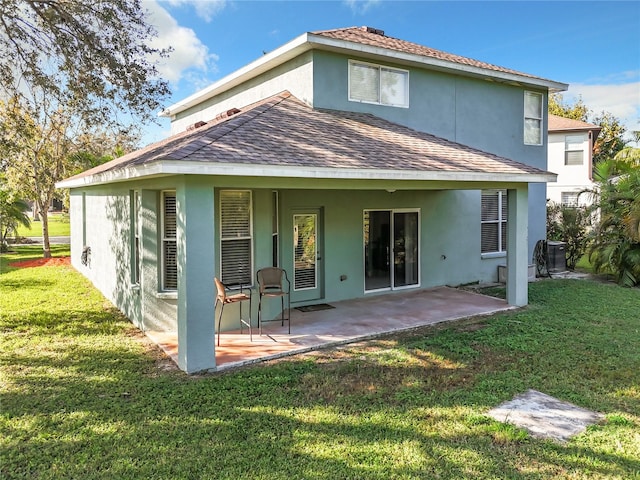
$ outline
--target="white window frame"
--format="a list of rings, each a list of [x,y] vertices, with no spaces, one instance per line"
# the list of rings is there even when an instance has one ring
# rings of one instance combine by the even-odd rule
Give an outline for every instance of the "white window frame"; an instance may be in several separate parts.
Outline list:
[[[354,60],[349,60],[348,65],[348,97],[349,101],[355,102],[403,108],[409,108],[409,85],[410,87],[409,75],[410,75],[408,70],[360,61]],[[378,97],[377,101],[373,101],[358,99],[352,97],[352,82],[351,78],[352,74],[352,66],[356,65],[359,65],[371,68],[377,68],[378,72]],[[405,81],[405,102],[400,104],[388,103],[382,102],[382,71],[386,71],[404,75]]]
[[[584,165],[585,158],[584,141],[584,135],[565,135],[565,149],[564,166],[580,166]],[[570,162],[568,157],[570,153],[574,153],[579,151],[582,155],[579,163],[574,162]],[[574,146],[578,145],[579,144],[580,148],[570,148],[570,146]]]
[[[419,288],[422,284],[421,278],[422,274],[422,247],[421,243],[422,227],[422,217],[420,208],[365,208],[362,212],[362,257],[363,279],[363,294],[379,293],[383,291],[395,291],[409,289]],[[417,213],[417,236],[416,241],[418,249],[417,254],[418,274],[417,283],[407,285],[395,286],[395,274],[392,265],[390,268],[390,287],[374,288],[367,290],[366,285],[366,278],[364,278],[365,265],[367,261],[366,248],[366,240],[365,225],[364,221],[366,213],[371,212],[389,212],[390,216],[390,226],[389,228],[390,242],[393,236],[395,217],[396,213]],[[392,262],[394,257],[393,245],[390,245],[391,250],[389,254]]]
[[[542,93],[528,91],[524,91],[524,107],[523,136],[524,144],[538,146],[543,145],[544,132],[543,117],[543,102],[544,98]],[[535,121],[539,123],[539,136],[536,142],[529,142],[527,133],[528,129],[528,121]],[[540,114],[539,117],[527,116],[527,111],[528,99],[536,97],[539,103],[538,105]]]
[[[161,191],[161,203],[160,207],[161,213],[161,231],[160,231],[162,255],[161,256],[161,282],[160,282],[162,291],[177,291],[177,285],[178,281],[177,276],[177,264],[176,267],[176,272],[175,287],[166,285],[166,248],[168,243],[175,243],[176,255],[177,257],[177,216],[178,218],[176,191],[174,190]],[[165,198],[168,196],[173,196],[176,200],[176,236],[165,236]]]
[[[131,255],[130,259],[131,279],[132,285],[140,285],[141,259],[141,237],[140,233],[141,229],[140,222],[141,194],[140,190],[130,190],[130,215]]]
[[[579,207],[579,192],[573,191],[566,191],[561,193],[561,205],[568,207]]]
[[[225,241],[240,240],[249,240],[250,248],[249,268],[247,282],[241,282],[242,286],[253,286],[254,278],[253,274],[254,258],[253,259],[254,251],[253,212],[253,191],[244,189],[224,189],[219,191],[218,197],[219,205],[218,214],[219,212],[220,237],[219,248],[220,256],[219,267],[221,282],[234,286],[241,286],[235,282],[230,282],[223,276],[223,265],[224,261],[223,254],[223,244]],[[245,192],[249,194],[249,236],[239,236],[224,238],[222,215],[224,197],[225,193],[230,193]]]
[[[508,226],[508,212],[503,212],[505,203],[508,209],[508,203],[504,201],[507,199],[507,191],[500,189],[481,190],[481,196],[492,194],[498,195],[498,218],[490,220],[481,220],[481,236],[480,241],[482,258],[492,258],[505,256],[507,252],[507,241],[502,242],[503,233],[507,232]],[[494,251],[482,251],[482,224],[498,224],[498,230],[497,237],[498,243],[498,250]]]

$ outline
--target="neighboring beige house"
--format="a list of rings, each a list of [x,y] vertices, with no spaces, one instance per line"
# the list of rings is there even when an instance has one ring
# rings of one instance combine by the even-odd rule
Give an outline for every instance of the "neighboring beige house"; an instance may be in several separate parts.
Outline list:
[[[580,121],[549,114],[548,119],[548,170],[558,175],[557,182],[547,184],[547,200],[572,206],[592,204],[593,199],[591,195],[586,194],[578,195],[583,191],[594,187],[592,172],[593,162],[593,146],[601,130],[599,126]]]

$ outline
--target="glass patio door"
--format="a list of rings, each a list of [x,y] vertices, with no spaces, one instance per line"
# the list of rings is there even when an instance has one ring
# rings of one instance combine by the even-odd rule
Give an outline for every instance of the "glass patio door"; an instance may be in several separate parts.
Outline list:
[[[419,284],[419,212],[415,211],[369,210],[364,212],[364,251],[365,291],[369,291],[402,288]]]
[[[323,270],[321,265],[322,255],[322,235],[320,229],[320,217],[321,213],[319,209],[310,209],[293,215],[293,268],[294,272],[292,284],[292,289],[294,293],[293,301],[306,301],[321,298],[323,290],[322,277]]]

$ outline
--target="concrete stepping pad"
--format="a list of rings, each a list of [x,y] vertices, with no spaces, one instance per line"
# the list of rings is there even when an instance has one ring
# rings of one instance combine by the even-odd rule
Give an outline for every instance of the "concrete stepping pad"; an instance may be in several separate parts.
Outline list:
[[[577,406],[570,403],[561,401],[555,398],[535,390],[529,390],[489,411],[488,415],[498,421],[512,424],[528,431],[533,437],[553,439],[562,442],[568,441],[571,437],[584,431],[589,425],[597,423],[604,419],[604,415]]]

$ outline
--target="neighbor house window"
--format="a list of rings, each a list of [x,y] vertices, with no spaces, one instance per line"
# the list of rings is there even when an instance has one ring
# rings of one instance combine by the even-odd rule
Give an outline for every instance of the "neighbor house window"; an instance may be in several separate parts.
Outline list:
[[[584,140],[583,136],[579,135],[567,135],[565,138],[565,165],[583,165],[584,159],[584,149],[583,151]]]
[[[251,191],[239,190],[221,190],[220,197],[221,253],[221,272],[222,282],[228,285],[252,285],[252,202]]]
[[[354,101],[401,107],[408,107],[409,103],[409,71],[360,62],[349,61],[349,100]]]
[[[162,192],[162,199],[162,290],[177,290],[177,243],[176,239],[177,225],[177,215],[176,196],[175,192]]]
[[[564,206],[573,207],[577,207],[578,205],[578,196],[579,196],[578,192],[561,192],[561,204]]]
[[[482,190],[481,209],[481,251],[483,254],[488,253],[495,253],[506,252],[507,240],[507,195],[505,190]]]
[[[524,94],[524,143],[528,145],[542,145],[543,133],[542,123],[543,121],[543,94],[526,91]]]
[[[130,227],[132,243],[131,244],[131,276],[132,284],[137,285],[140,281],[140,200],[140,191],[131,190],[130,193]]]

